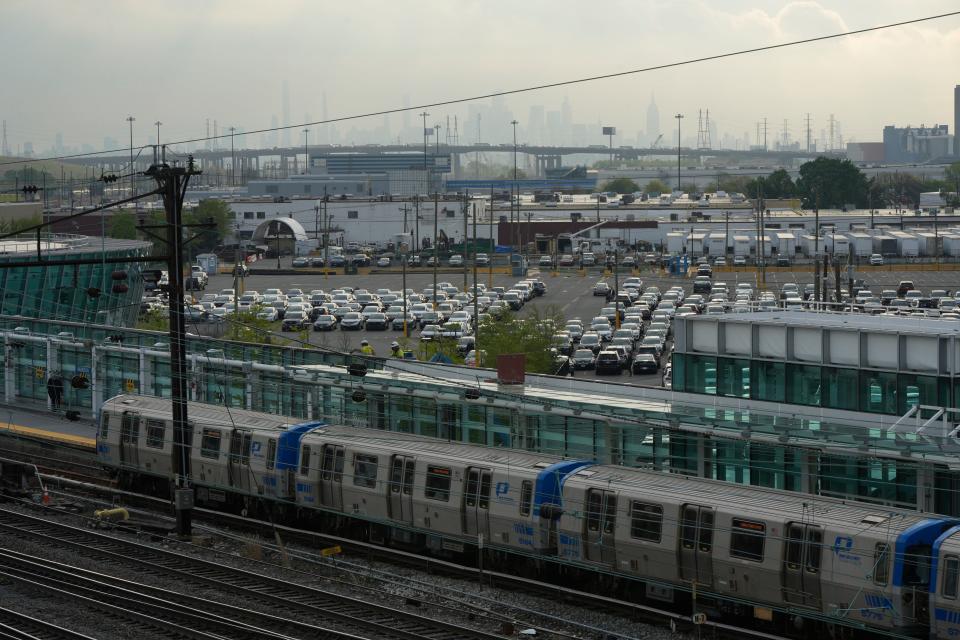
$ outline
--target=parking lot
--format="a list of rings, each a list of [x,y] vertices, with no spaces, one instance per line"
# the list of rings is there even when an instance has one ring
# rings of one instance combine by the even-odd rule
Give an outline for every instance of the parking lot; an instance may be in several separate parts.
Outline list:
[[[521,315],[537,310],[542,314],[558,313],[566,320],[580,318],[586,326],[608,303],[604,297],[592,295],[597,282],[605,282],[612,286],[630,276],[641,277],[645,287],[656,286],[663,292],[680,285],[687,296],[693,293],[693,278],[666,275],[658,269],[646,268],[636,271],[627,270],[614,276],[599,269],[580,271],[573,269],[540,272],[535,266],[526,277],[541,280],[546,284],[547,292],[543,297],[535,297],[520,310]],[[271,288],[286,290],[298,288],[307,293],[318,288],[328,292],[344,286],[372,291],[379,289],[401,290],[403,283],[402,275],[398,272],[351,275],[325,275],[311,272],[276,274],[261,270],[259,274],[244,278],[244,289],[262,292]],[[404,339],[402,329],[345,331],[338,328],[328,332],[311,331],[305,336],[311,345],[347,352],[359,350],[361,340],[368,340],[377,355],[389,356],[391,343],[396,340],[419,356],[423,354],[419,340],[420,328],[411,329],[409,338]],[[883,289],[895,289],[901,280],[911,280],[920,290],[947,289],[952,293],[960,284],[960,271],[904,271],[867,271],[854,274],[878,296]],[[811,271],[779,271],[769,270],[765,279],[756,271],[714,273],[713,282],[725,282],[733,292],[739,283],[748,282],[757,294],[765,290],[778,294],[785,283],[796,283],[801,289],[814,281]],[[657,386],[662,384],[663,368],[655,374],[632,376],[627,369],[619,375],[603,375],[605,379],[614,378],[620,382]],[[501,286],[508,289],[521,278],[480,269],[477,282],[493,287]],[[434,285],[433,272],[418,271],[407,273],[406,288],[420,292]],[[471,291],[473,282],[472,269],[465,281],[462,273],[440,272],[436,277],[437,282],[448,282],[462,290]],[[215,293],[234,286],[234,278],[228,274],[211,276],[204,293]],[[188,330],[204,334],[217,334],[218,323],[196,323]],[[672,340],[668,340],[659,363],[665,365],[672,350]],[[301,335],[295,332],[281,332],[278,322],[275,330],[288,339],[299,340]],[[593,370],[577,370],[575,376],[596,377]],[[846,288],[848,275],[845,268],[841,270],[841,287]],[[834,282],[832,273],[826,285],[832,291]]]

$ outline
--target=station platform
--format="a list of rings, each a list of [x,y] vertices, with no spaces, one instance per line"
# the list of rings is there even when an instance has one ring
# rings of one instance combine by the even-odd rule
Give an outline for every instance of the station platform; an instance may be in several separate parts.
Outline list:
[[[94,450],[96,446],[96,425],[88,418],[75,421],[68,421],[63,412],[55,412],[33,409],[0,405],[0,437],[26,438],[65,444],[78,448]]]

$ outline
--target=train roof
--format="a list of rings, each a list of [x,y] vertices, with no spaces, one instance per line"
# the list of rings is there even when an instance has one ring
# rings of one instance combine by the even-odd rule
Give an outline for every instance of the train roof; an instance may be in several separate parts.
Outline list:
[[[199,426],[238,426],[244,428],[275,430],[282,430],[304,421],[299,419],[236,408],[230,408],[227,415],[223,406],[191,401],[187,403],[189,422]],[[104,402],[104,408],[115,412],[135,411],[145,417],[162,418],[169,418],[171,410],[171,399],[136,395],[118,395]]]

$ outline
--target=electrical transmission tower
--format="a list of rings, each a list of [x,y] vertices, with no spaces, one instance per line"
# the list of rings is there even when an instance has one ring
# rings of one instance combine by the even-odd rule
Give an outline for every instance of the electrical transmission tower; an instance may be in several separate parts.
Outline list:
[[[764,151],[768,151],[767,141],[768,125],[766,116],[762,121],[763,137],[763,147]]]
[[[829,119],[829,128],[828,151],[833,151],[834,147],[834,129],[835,123],[833,114],[830,114]]]
[[[789,145],[789,129],[788,120],[784,118],[783,123],[781,148],[786,149]]]
[[[703,149],[703,114],[702,110],[698,110],[698,119],[697,140],[697,144],[696,142],[697,149]]]

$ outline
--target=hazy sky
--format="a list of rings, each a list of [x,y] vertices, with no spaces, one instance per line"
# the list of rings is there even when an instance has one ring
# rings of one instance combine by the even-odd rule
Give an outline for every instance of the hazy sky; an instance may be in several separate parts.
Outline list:
[[[290,82],[291,122],[300,123],[306,114],[320,120],[324,90],[331,117],[403,106],[404,96],[416,104],[641,67],[958,10],[958,0],[633,0],[584,2],[580,0],[383,0],[323,1],[169,0],[162,2],[75,0],[0,0],[0,85],[0,118],[6,120],[11,147],[29,140],[39,149],[51,146],[58,131],[67,146],[88,142],[99,148],[107,135],[127,145],[127,114],[137,117],[135,143],[145,143],[161,119],[164,140],[203,136],[207,119],[249,130],[270,126],[272,116],[281,117],[281,81]],[[664,131],[673,129],[672,113],[683,112],[685,127],[695,127],[697,109],[707,108],[722,131],[753,134],[756,120],[768,117],[771,137],[777,135],[785,117],[796,137],[808,111],[818,132],[835,113],[847,140],[879,140],[883,124],[952,123],[952,89],[960,80],[960,16],[852,38],[510,97],[505,105],[523,122],[532,103],[556,110],[567,95],[576,122],[613,124],[629,136],[644,128],[649,95],[655,92]],[[431,110],[432,118],[467,114],[467,105]],[[389,121],[394,140],[400,129],[400,115]],[[355,126],[373,129],[384,122],[379,118]]]

